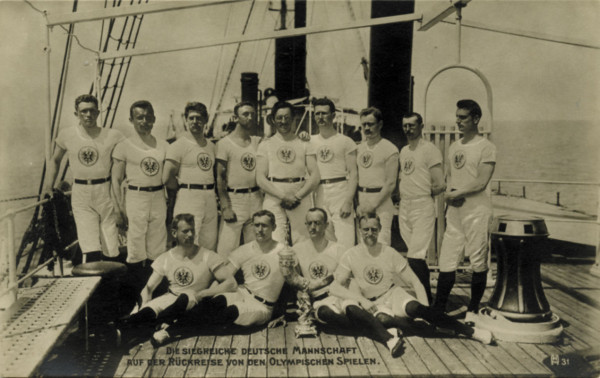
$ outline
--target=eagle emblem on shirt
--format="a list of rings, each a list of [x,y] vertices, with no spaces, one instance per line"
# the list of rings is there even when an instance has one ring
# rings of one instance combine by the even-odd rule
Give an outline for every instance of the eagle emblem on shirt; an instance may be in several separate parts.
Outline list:
[[[243,168],[248,171],[252,171],[255,169],[256,163],[255,157],[252,153],[246,152],[241,157],[240,163]]]
[[[373,161],[373,155],[370,151],[366,151],[368,152],[365,152],[359,156],[359,164],[364,168],[368,168],[372,165]]]
[[[91,166],[95,164],[98,160],[99,153],[98,153],[97,149],[91,146],[85,146],[80,149],[78,154],[78,158],[81,164],[85,166]]]
[[[315,261],[309,265],[309,274],[312,279],[321,279],[327,277],[328,273],[328,269],[326,265],[319,261]]]
[[[186,286],[190,285],[193,281],[193,274],[191,270],[187,267],[183,266],[175,270],[174,275],[174,280],[178,285],[182,286]]]
[[[280,161],[287,164],[292,163],[295,159],[296,155],[294,150],[288,147],[284,146],[285,147],[280,147],[277,152],[277,156]]]
[[[252,275],[256,278],[260,280],[264,279],[269,275],[270,271],[270,265],[264,261],[260,261],[252,265],[251,270]]]
[[[211,169],[213,165],[213,163],[212,159],[209,154],[205,153],[206,152],[202,152],[197,155],[197,161],[198,167],[204,171],[207,171]]]
[[[371,284],[375,285],[381,282],[381,281],[383,277],[383,272],[380,267],[373,265],[369,265],[363,270],[363,274],[365,281]]]
[[[405,175],[409,175],[413,172],[415,168],[415,164],[413,159],[411,158],[409,158],[402,162],[402,171]]]
[[[464,151],[460,150],[454,153],[452,157],[452,163],[455,169],[460,169],[465,166],[466,161],[466,157]]]
[[[318,151],[317,155],[320,161],[324,163],[328,162],[332,159],[334,155],[333,151],[330,150],[328,146],[321,146],[318,150]]]
[[[140,162],[140,167],[143,173],[148,176],[154,176],[159,173],[160,167],[159,162],[155,159],[152,157],[146,157]]]

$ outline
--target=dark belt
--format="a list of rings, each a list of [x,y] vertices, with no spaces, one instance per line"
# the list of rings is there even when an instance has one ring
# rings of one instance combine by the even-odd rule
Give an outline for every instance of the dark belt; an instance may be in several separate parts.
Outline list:
[[[383,187],[367,188],[359,186],[357,188],[358,191],[368,193],[376,193],[381,192],[382,188]]]
[[[215,186],[214,183],[212,184],[179,184],[179,188],[191,189],[202,190],[210,190],[214,189]]]
[[[294,183],[304,181],[305,179],[304,177],[284,178],[269,177],[268,180],[270,180],[271,182],[275,182]]]
[[[257,186],[249,188],[232,188],[228,187],[227,190],[228,192],[237,193],[251,193],[255,192],[259,190],[259,187]]]
[[[313,301],[319,301],[324,299],[328,297],[329,295],[328,291],[323,293],[313,298]]]
[[[241,286],[246,290],[258,301],[268,306],[272,307],[276,304],[275,302],[271,302],[259,296],[254,294],[251,290],[244,286]]]
[[[367,299],[371,301],[374,301],[380,298],[386,294],[388,294],[386,293],[396,285],[392,283],[392,285],[385,291],[379,295],[374,297],[368,298]]]
[[[105,178],[95,179],[74,179],[75,184],[92,185],[104,183],[110,181],[111,178],[109,177]]]
[[[336,183],[344,181],[346,181],[346,177],[337,177],[339,178],[324,179],[320,180],[320,184],[329,184]]]
[[[153,192],[157,191],[162,190],[164,186],[162,185],[157,186],[141,187],[130,185],[128,185],[128,189],[130,190],[148,192]]]

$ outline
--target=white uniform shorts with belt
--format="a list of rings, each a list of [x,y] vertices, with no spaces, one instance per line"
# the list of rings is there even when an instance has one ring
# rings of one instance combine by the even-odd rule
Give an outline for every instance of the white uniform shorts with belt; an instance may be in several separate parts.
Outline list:
[[[397,286],[393,286],[382,295],[372,300],[368,298],[370,300],[376,305],[377,309],[373,315],[375,316],[381,313],[394,317],[407,318],[411,318],[406,312],[406,307],[409,302],[418,300],[401,287]],[[353,300],[346,300],[343,302],[344,312],[348,305],[355,305],[360,306],[359,303]]]
[[[345,202],[347,181],[332,183],[323,183],[318,186],[316,194],[315,206],[322,208],[327,212],[330,221],[329,226],[326,231],[326,239],[335,241],[349,248],[355,245],[355,236],[354,211],[347,217],[343,219],[340,215],[340,211]]]
[[[164,190],[160,190],[152,192],[143,191],[139,191],[128,189],[126,195],[126,208],[128,219],[127,246],[128,250],[127,263],[134,263],[143,261],[147,259],[154,260],[161,254],[166,251],[167,236],[166,225],[166,200]]]
[[[381,230],[378,237],[379,242],[385,245],[391,245],[391,228],[393,216],[396,211],[390,196],[385,200],[374,210],[379,217],[381,222]],[[359,204],[364,203],[370,202],[372,198],[377,197],[380,193],[374,193],[364,192],[359,190],[358,196],[359,200]],[[359,240],[360,238],[360,232],[359,234]]]
[[[271,211],[274,214],[276,222],[276,228],[273,232],[272,238],[284,244],[286,239],[286,222],[289,222],[291,230],[292,245],[309,238],[308,232],[304,223],[306,214],[312,206],[310,196],[303,198],[298,206],[292,210],[283,209],[280,204],[281,200],[266,193],[263,203],[263,209]],[[287,182],[272,182],[273,185],[283,192],[297,192],[305,183],[304,179],[303,181],[289,183]]]
[[[217,253],[221,256],[225,258],[235,249],[240,245],[240,235],[243,235],[244,244],[256,239],[252,223],[252,214],[262,209],[263,203],[263,199],[260,190],[248,193],[242,193],[228,192],[231,204],[232,211],[235,212],[237,221],[229,223],[222,220],[220,229],[217,249]]]
[[[215,250],[217,242],[218,216],[216,197],[214,189],[214,183],[212,189],[196,189],[180,188],[177,193],[177,197],[173,212],[174,216],[183,213],[189,213],[194,216],[195,230],[195,243],[210,250]]]
[[[71,198],[72,209],[77,229],[79,244],[83,253],[103,250],[105,255],[111,257],[115,257],[119,255],[118,244],[118,233],[116,225],[116,218],[110,195],[110,180],[103,183],[90,185],[74,183]]]
[[[446,228],[443,239],[439,260],[440,271],[445,272],[455,271],[464,258],[465,254],[469,258],[473,272],[482,272],[488,270],[488,255],[489,251],[488,242],[488,232],[492,217],[492,211],[490,199],[484,192],[477,195],[466,197],[465,201],[462,206],[458,207],[448,206],[446,217]]]
[[[243,287],[238,287],[237,292],[219,294],[226,298],[228,307],[233,305],[237,307],[239,315],[233,323],[242,326],[262,325],[266,323],[271,319],[273,308],[255,298],[253,294],[247,289]]]
[[[436,217],[435,216],[435,202],[431,196],[412,199],[401,199],[398,215],[400,233],[408,248],[407,258],[425,259],[430,244],[433,237]]]

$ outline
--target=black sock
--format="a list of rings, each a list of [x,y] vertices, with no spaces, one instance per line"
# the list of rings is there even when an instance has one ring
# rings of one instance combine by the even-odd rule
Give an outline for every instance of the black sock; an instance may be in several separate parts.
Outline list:
[[[408,258],[408,262],[410,267],[417,276],[424,287],[427,295],[428,303],[432,305],[432,298],[430,282],[430,272],[427,263],[424,259],[420,259]]]
[[[86,263],[101,261],[103,256],[101,251],[92,251],[84,254]]]
[[[171,323],[178,318],[185,312],[189,302],[188,294],[180,294],[177,298],[175,302],[169,306],[158,315],[157,320],[163,323]]]
[[[488,270],[481,272],[473,272],[471,282],[471,297],[470,302],[468,306],[468,311],[475,312],[479,311],[479,305],[484,294],[487,282],[487,276]]]
[[[355,305],[351,305],[346,308],[346,314],[357,329],[362,329],[374,340],[386,344],[387,341],[393,337],[381,323],[370,313],[362,308]]]
[[[455,282],[456,274],[454,270],[450,272],[440,272],[438,279],[438,283],[437,288],[435,302],[433,306],[435,309],[444,312],[446,311],[446,307],[449,296]]]
[[[442,311],[423,305],[417,301],[410,301],[405,308],[406,314],[413,318],[423,318],[431,324],[455,331],[460,334],[471,336],[473,333],[473,328],[462,323],[457,320],[452,318]]]
[[[386,329],[393,328],[398,328],[402,326],[402,325],[398,320],[398,319],[387,314],[383,313],[378,313],[380,314],[377,314],[376,318]]]
[[[317,318],[326,324],[332,326],[345,329],[351,328],[352,324],[349,319],[345,316],[337,313],[327,306],[320,306],[317,311]]]

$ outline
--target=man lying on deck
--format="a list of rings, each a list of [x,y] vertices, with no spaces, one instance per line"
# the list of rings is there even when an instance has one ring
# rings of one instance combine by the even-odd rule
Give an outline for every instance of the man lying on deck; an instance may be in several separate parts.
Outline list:
[[[265,324],[271,319],[274,306],[279,297],[284,281],[279,265],[279,258],[278,253],[285,248],[283,244],[273,240],[272,235],[275,225],[275,216],[269,210],[261,210],[253,214],[252,218],[256,239],[239,247],[229,255],[229,263],[226,270],[228,276],[233,276],[240,268],[243,272],[244,284],[237,287],[237,291],[218,294],[211,298],[207,298],[200,302],[183,318],[173,325],[156,332],[153,337],[157,344],[164,344],[172,335],[181,334],[181,328],[189,323],[187,318],[199,325],[212,324],[224,326],[235,324],[241,326],[256,326]]]
[[[171,322],[193,307],[202,300],[222,292],[234,290],[236,285],[234,277],[226,267],[226,262],[214,252],[194,244],[195,232],[194,217],[190,214],[179,214],[174,217],[171,227],[172,234],[177,243],[175,247],[159,256],[152,264],[153,272],[141,293],[141,302],[140,309],[131,315],[119,321],[117,325],[117,342],[129,340],[134,334],[139,334],[139,329],[152,330],[154,326],[160,322],[165,323]],[[169,282],[168,292],[152,300],[152,293],[166,276]],[[154,345],[158,342],[153,336],[151,340]],[[218,284],[210,286],[217,279]]]
[[[369,327],[374,339],[387,344],[395,358],[402,353],[401,341],[396,341],[396,345],[391,345],[397,336],[393,336],[385,329],[403,326],[400,318],[421,318],[433,325],[448,329],[487,344],[492,343],[492,335],[489,331],[468,326],[450,317],[442,311],[438,311],[429,307],[426,292],[418,277],[413,272],[402,255],[392,248],[377,241],[381,225],[379,218],[375,213],[369,213],[359,217],[359,227],[362,238],[362,243],[350,249],[342,257],[334,274],[335,280],[330,286],[330,293],[346,299],[346,315],[356,327]],[[406,282],[410,283],[416,294],[418,301],[401,287],[395,286],[392,277],[397,273]],[[356,293],[347,289],[350,278],[355,279],[361,293]],[[335,320],[341,317],[336,314]]]

